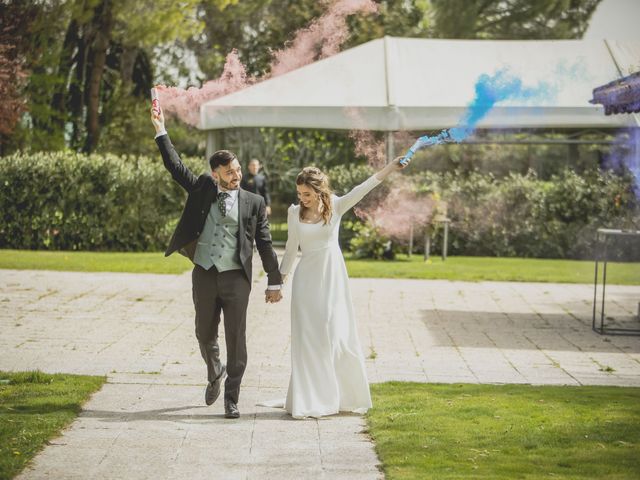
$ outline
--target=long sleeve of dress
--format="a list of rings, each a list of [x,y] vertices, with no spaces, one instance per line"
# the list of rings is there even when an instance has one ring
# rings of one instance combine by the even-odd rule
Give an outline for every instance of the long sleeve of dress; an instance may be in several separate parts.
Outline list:
[[[296,259],[299,245],[298,235],[297,233],[298,211],[299,207],[291,205],[288,210],[288,217],[287,221],[288,227],[288,234],[285,248],[285,252],[282,259],[280,267],[280,273],[283,275],[288,275],[291,270]]]
[[[352,190],[341,197],[334,198],[334,208],[337,214],[341,216],[347,211],[356,205],[368,193],[381,183],[381,181],[377,179],[375,175],[373,175],[365,181],[352,189]]]

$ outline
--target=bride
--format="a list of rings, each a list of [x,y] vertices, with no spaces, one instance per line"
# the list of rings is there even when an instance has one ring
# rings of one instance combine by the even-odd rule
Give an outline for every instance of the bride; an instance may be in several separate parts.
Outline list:
[[[288,238],[280,269],[284,277],[291,271],[299,248],[303,254],[293,275],[291,307],[291,375],[284,408],[295,418],[318,417],[335,414],[342,411],[364,413],[371,407],[371,400],[363,355],[358,337],[346,267],[337,239],[342,216],[392,172],[406,168],[398,161],[403,157],[398,157],[370,178],[341,197],[332,194],[327,176],[316,167],[306,167],[297,175],[296,184],[299,205],[292,205],[288,210]]]

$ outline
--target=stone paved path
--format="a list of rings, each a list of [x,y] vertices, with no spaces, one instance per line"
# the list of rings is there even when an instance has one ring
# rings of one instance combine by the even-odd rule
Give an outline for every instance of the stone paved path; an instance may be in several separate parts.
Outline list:
[[[201,478],[248,479],[290,478],[365,479],[381,478],[374,449],[364,431],[364,419],[352,414],[316,420],[293,421],[279,410],[255,406],[257,401],[284,397],[289,375],[288,297],[278,305],[263,304],[264,277],[255,279],[248,321],[249,361],[239,405],[243,416],[237,421],[224,420],[221,402],[204,407],[204,368],[194,337],[190,275],[149,275],[1,270],[0,275],[0,370],[40,369],[44,371],[108,375],[108,383],[92,398],[74,424],[48,446],[19,478],[88,479],[197,479]],[[602,335],[591,332],[592,286],[584,285],[361,279],[351,280],[360,333],[371,381],[406,380],[425,382],[519,383],[582,385],[640,385],[640,338]],[[640,295],[640,287],[608,286],[607,314],[624,323],[633,323]]]

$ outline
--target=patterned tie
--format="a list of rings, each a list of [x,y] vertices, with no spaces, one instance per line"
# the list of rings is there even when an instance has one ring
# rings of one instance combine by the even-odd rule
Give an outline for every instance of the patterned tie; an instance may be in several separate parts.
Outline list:
[[[219,192],[218,195],[218,206],[221,213],[223,217],[226,216],[227,211],[226,206],[226,199],[231,196],[230,195],[229,193],[225,192]]]

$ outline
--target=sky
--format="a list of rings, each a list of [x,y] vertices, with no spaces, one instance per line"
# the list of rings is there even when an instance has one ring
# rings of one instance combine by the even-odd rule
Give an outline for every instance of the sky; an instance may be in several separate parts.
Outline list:
[[[591,19],[590,24],[583,38],[586,39],[596,40],[605,38],[622,40],[627,39],[640,39],[640,29],[638,25],[640,17],[640,0],[603,0],[598,6]]]

